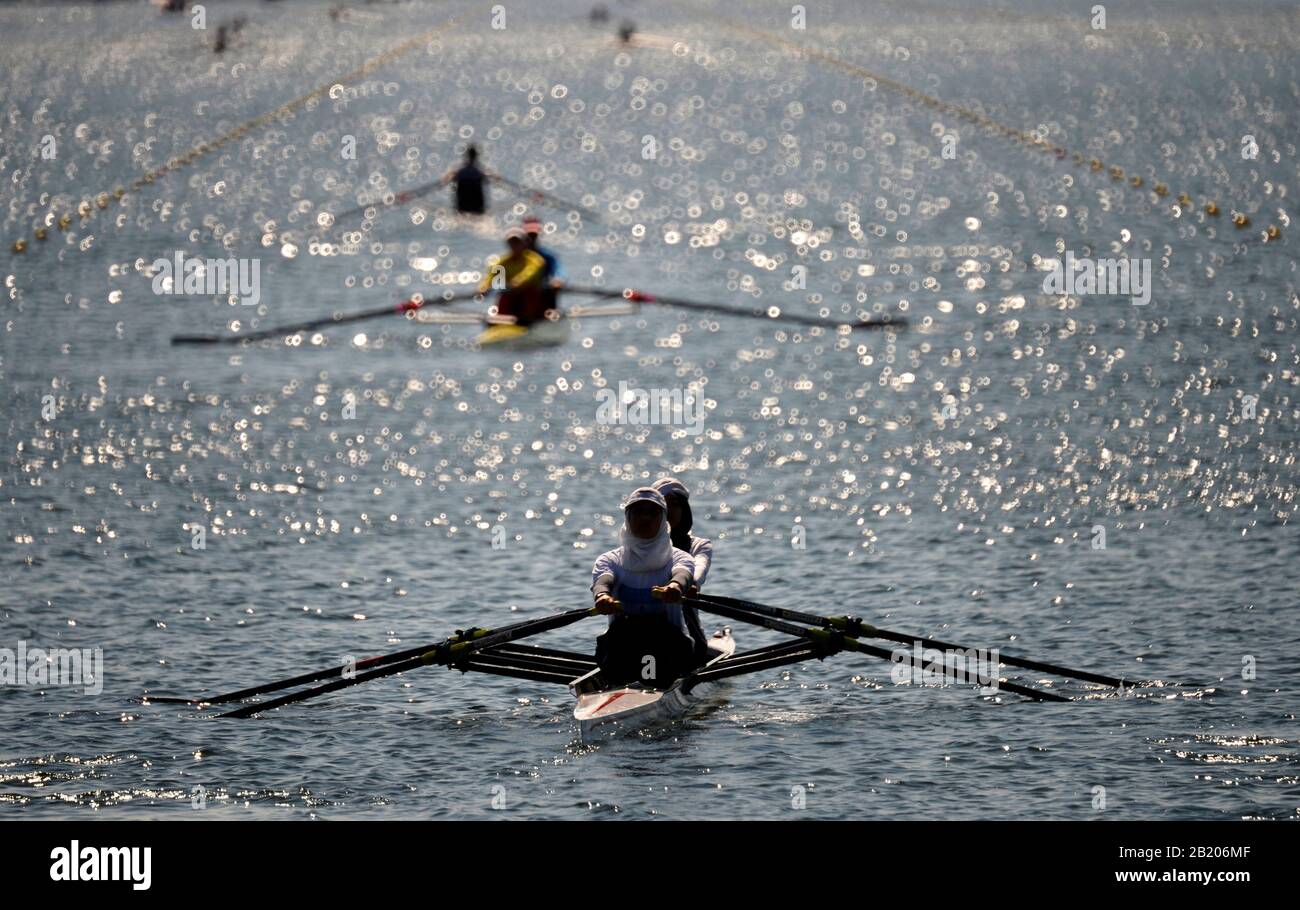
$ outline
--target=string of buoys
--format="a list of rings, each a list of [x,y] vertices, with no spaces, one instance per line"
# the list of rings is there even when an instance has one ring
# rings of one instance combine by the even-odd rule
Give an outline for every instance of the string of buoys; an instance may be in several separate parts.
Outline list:
[[[1126,175],[1121,167],[1107,164],[1096,157],[1087,158],[1079,152],[1072,153],[1041,136],[1001,124],[977,112],[938,98],[821,50],[721,17],[703,13],[708,18],[767,42],[783,46],[900,93],[924,105],[967,120],[991,131],[1035,147],[1060,159],[1070,156],[1077,166],[1087,165],[1093,172],[1107,171],[1114,181],[1124,181]],[[1231,221],[1238,230],[1250,227],[1251,220],[1243,212],[1233,211]],[[1279,239],[1282,229],[1271,223],[1262,233],[1262,239],[1266,242]],[[1207,216],[1216,217],[1221,213],[1215,200],[1206,200],[1202,209]],[[1169,194],[1169,187],[1163,182],[1155,182],[1151,188],[1157,197],[1163,198]],[[1177,202],[1182,209],[1189,209],[1194,205],[1191,197],[1185,192],[1177,194]],[[1127,182],[1134,188],[1142,188],[1145,182],[1140,175],[1132,175]]]
[[[171,159],[157,168],[133,179],[126,187],[118,186],[111,193],[102,192],[95,195],[93,204],[84,198],[75,208],[81,221],[89,219],[97,210],[107,209],[110,199],[118,200],[151,184],[160,177],[189,165],[231,142],[242,138],[254,130],[302,107],[312,100],[326,94],[336,86],[358,80],[425,43],[438,33],[451,29],[465,17],[461,14],[436,27],[402,42],[368,61],[358,68],[273,109],[247,121],[216,138],[196,145],[186,152]],[[67,231],[73,224],[73,215],[65,213],[54,219],[60,231]],[[21,238],[12,243],[11,253],[23,254],[28,248],[28,242]],[[40,242],[48,238],[48,231],[44,225],[39,225],[33,231],[34,238]]]

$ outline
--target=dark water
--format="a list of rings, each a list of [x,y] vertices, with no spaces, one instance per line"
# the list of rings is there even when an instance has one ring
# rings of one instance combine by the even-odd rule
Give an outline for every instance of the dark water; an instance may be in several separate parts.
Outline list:
[[[791,30],[782,4],[611,5],[612,23],[593,27],[581,1],[516,12],[496,31],[478,4],[361,5],[332,20],[326,4],[222,5],[203,32],[137,4],[3,7],[0,229],[32,247],[4,261],[0,647],[102,648],[102,693],[65,686],[0,686],[0,812],[12,817],[190,817],[199,791],[211,817],[500,817],[559,818],[1287,818],[1300,810],[1297,764],[1297,300],[1292,256],[1298,67],[1295,9],[1278,3],[1123,5],[1100,31],[1066,4],[819,3],[803,32]],[[1083,701],[1062,706],[985,699],[966,686],[895,686],[883,661],[846,655],[734,681],[719,704],[659,733],[578,746],[565,690],[433,668],[375,682],[248,722],[219,721],[135,700],[143,692],[220,691],[586,603],[591,561],[616,540],[619,496],[667,471],[691,485],[698,531],[717,542],[712,590],[1153,682],[1131,694],[1044,680]],[[581,320],[567,345],[523,354],[474,350],[472,326],[379,321],[250,348],[170,347],[171,334],[268,326],[437,294],[481,271],[501,229],[534,203],[497,186],[486,225],[457,221],[442,193],[331,229],[319,216],[438,178],[468,139],[500,173],[601,213],[601,221],[540,207],[573,282],[842,318],[904,314],[911,329],[846,336],[650,306],[633,316]],[[343,75],[461,12],[459,23],[333,93],[327,92],[37,242],[32,227]],[[261,258],[261,306],[153,294],[146,268],[175,253]],[[1064,255],[1150,258],[1153,298],[1045,295],[1037,262]],[[704,429],[601,424],[596,392],[619,386],[704,390]],[[1062,161],[988,128],[1035,130],[1069,151]],[[209,52],[216,20],[249,17],[220,58]],[[983,116],[969,120],[867,76],[882,76]],[[825,54],[810,60],[734,27],[737,21]],[[590,648],[595,621],[548,636],[558,646]],[[624,50],[608,34],[627,16],[648,36]],[[773,632],[737,629],[742,648],[775,640]],[[793,266],[806,266],[806,289],[790,289]]]

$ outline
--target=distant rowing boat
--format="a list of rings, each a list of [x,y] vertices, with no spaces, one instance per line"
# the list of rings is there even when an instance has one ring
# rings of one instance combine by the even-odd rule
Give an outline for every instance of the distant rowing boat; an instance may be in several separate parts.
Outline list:
[[[759,309],[740,308],[678,297],[663,297],[629,288],[618,290],[604,288],[565,286],[565,294],[621,301],[603,308],[596,306],[570,308],[561,318],[584,316],[614,316],[634,312],[639,304],[654,304],[707,314],[803,326],[843,334],[859,330],[895,332],[906,329],[908,325],[906,318],[887,314],[881,319],[865,320],[855,316],[843,319],[786,312],[775,306]],[[303,333],[395,315],[423,322],[463,323],[492,323],[509,321],[490,313],[486,315],[447,311],[440,309],[460,300],[480,299],[481,295],[476,291],[456,293],[447,292],[438,298],[425,299],[421,294],[384,307],[352,313],[339,313],[298,323],[234,334],[174,335],[171,340],[173,345],[206,344],[240,344],[280,337],[287,342]],[[513,334],[513,341],[523,341],[523,335],[516,333],[496,333],[489,340],[504,342]]]
[[[323,225],[330,227],[345,225],[360,216],[377,217],[387,209],[417,201],[447,184],[440,178],[396,193],[388,192],[339,213],[325,213]],[[537,204],[579,213],[596,224],[602,222],[599,213],[581,205],[561,199],[543,191],[497,174],[488,174],[488,179],[496,183],[503,184]],[[423,206],[426,216],[433,220],[435,229],[443,229],[448,221],[458,225],[471,225],[482,231],[483,225],[491,225],[494,237],[499,223],[487,213],[460,212],[456,209],[437,206]],[[439,219],[445,224],[439,227]]]
[[[604,305],[575,306],[558,312],[551,318],[544,319],[526,326],[517,325],[511,318],[492,315],[485,317],[479,314],[441,311],[424,311],[415,316],[418,322],[437,324],[468,324],[485,326],[473,341],[482,350],[513,351],[538,349],[562,345],[570,339],[574,319],[587,318],[604,318],[635,314],[639,310],[636,304],[612,304]]]

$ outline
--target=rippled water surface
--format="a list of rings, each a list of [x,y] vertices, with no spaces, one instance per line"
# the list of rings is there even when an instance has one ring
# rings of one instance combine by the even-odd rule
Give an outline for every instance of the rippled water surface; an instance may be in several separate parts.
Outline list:
[[[806,30],[791,29],[788,3],[611,4],[610,22],[590,23],[588,1],[514,7],[496,30],[484,4],[221,4],[203,32],[137,3],[0,7],[0,227],[4,241],[0,440],[0,647],[102,648],[102,687],[0,686],[0,816],[59,818],[237,818],[492,818],[611,818],[1292,818],[1300,809],[1296,590],[1297,316],[1293,230],[1300,58],[1294,6],[1268,3],[1114,4],[1104,31],[1073,4],[939,1],[811,4]],[[967,686],[895,686],[884,661],[851,654],[736,679],[714,705],[658,732],[579,745],[564,689],[431,668],[376,681],[249,721],[222,721],[138,696],[218,692],[587,603],[590,563],[616,540],[619,496],[665,472],[690,484],[698,532],[716,540],[710,590],[1114,674],[1144,684],[1124,696],[1084,684],[1021,678],[1081,698],[1067,705],[986,699]],[[172,347],[174,333],[234,333],[464,290],[529,206],[541,215],[573,283],[838,319],[907,318],[910,328],[848,334],[649,305],[629,316],[578,319],[567,343],[526,353],[476,349],[473,326],[389,318],[246,346]],[[499,173],[600,216],[493,189],[493,215],[478,223],[450,214],[445,191],[384,208],[385,197],[441,176],[471,140]],[[151,262],[175,255],[258,258],[261,303],[153,293]],[[1066,255],[1150,259],[1152,299],[1044,294],[1042,261]],[[598,421],[598,391],[697,388],[708,406],[702,428]],[[548,644],[589,650],[598,621],[550,634]],[[247,16],[223,55],[211,53],[215,24]],[[736,628],[742,648],[778,640],[772,631]],[[629,48],[610,35],[628,17],[642,34]],[[373,201],[380,207],[341,222],[330,217]]]

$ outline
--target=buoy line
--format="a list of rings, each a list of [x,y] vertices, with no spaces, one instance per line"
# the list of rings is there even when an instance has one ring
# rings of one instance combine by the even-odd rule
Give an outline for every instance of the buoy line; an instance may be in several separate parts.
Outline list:
[[[427,31],[404,41],[371,59],[358,68],[243,123],[214,139],[200,143],[156,168],[135,178],[127,185],[93,195],[93,201],[84,198],[75,209],[82,222],[86,221],[98,210],[106,210],[111,199],[120,200],[130,193],[136,192],[163,176],[192,164],[214,151],[287,114],[296,111],[312,100],[327,94],[337,86],[356,81],[429,41],[436,35],[456,26],[467,15],[463,13]],[[53,220],[60,230],[65,231],[74,223],[71,213],[64,213]],[[20,254],[28,249],[27,240],[20,238],[11,245],[11,253]],[[47,227],[43,225],[34,228],[33,237],[42,242],[48,235]]]
[[[1114,181],[1123,182],[1136,190],[1145,186],[1144,178],[1136,174],[1127,177],[1122,167],[1108,164],[1097,157],[1071,151],[1039,135],[1003,124],[968,108],[936,97],[821,50],[706,12],[696,12],[732,29],[821,61],[858,77],[900,93],[928,107],[954,115],[1007,138],[1037,148],[1059,160],[1069,157],[1077,167],[1087,165],[1092,172],[1107,172]],[[1250,218],[1241,210],[1229,209],[1232,223],[1239,230],[1251,226]],[[1261,241],[1266,243],[1281,238],[1281,228],[1276,224],[1269,224],[1259,235]],[[1210,217],[1217,217],[1222,213],[1219,203],[1206,198],[1201,209]],[[1181,192],[1174,197],[1181,208],[1190,210],[1195,205],[1189,193]],[[1158,198],[1164,198],[1172,192],[1164,181],[1154,181],[1152,190]]]

